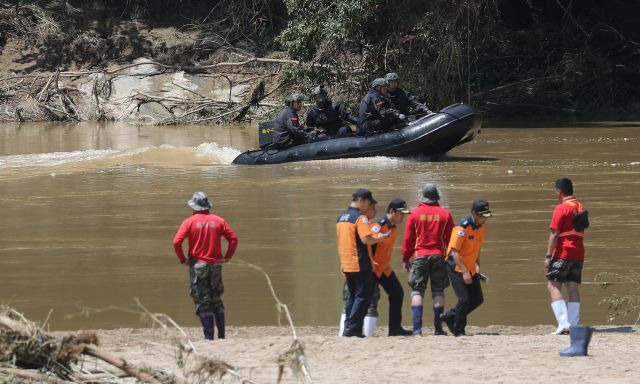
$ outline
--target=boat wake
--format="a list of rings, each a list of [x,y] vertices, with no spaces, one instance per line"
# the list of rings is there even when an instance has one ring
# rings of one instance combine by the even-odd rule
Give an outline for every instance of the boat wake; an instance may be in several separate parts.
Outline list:
[[[91,150],[29,154],[0,157],[0,176],[6,177],[17,176],[24,177],[51,174],[61,174],[102,170],[117,167],[154,167],[181,168],[198,166],[227,165],[241,152],[232,148],[222,147],[215,143],[203,143],[195,147],[175,147],[170,145],[152,146],[123,150]]]

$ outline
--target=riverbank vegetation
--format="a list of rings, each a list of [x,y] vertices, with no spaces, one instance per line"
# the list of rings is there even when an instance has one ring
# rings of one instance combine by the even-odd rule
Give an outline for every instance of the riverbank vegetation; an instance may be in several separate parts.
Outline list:
[[[319,83],[327,84],[333,96],[355,107],[372,79],[396,71],[407,88],[434,109],[459,101],[468,102],[490,115],[510,115],[637,116],[640,106],[640,33],[635,17],[640,10],[640,0],[585,1],[563,0],[332,0],[268,0],[176,1],[163,0],[21,1],[13,0],[0,5],[0,57],[3,67],[0,103],[17,96],[29,80],[19,76],[43,72],[92,70],[127,64],[143,57],[171,68],[200,68],[200,73],[221,73],[218,63],[241,62],[254,58],[283,60],[270,63],[279,77],[270,84],[278,97],[292,90],[307,92]],[[232,67],[235,75],[265,77],[265,61],[259,66]],[[63,113],[73,116],[69,103],[62,96]],[[239,103],[228,108],[241,109],[249,104]],[[26,94],[32,98],[39,95],[32,90]]]

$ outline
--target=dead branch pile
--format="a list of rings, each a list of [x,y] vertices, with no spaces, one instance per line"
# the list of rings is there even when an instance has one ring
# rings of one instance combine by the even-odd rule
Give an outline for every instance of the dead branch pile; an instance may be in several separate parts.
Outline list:
[[[90,382],[95,383],[125,383],[127,378],[134,378],[142,382],[157,384],[172,384],[213,383],[229,375],[233,381],[249,384],[257,384],[253,380],[242,375],[236,368],[224,361],[199,354],[187,334],[175,321],[165,314],[150,312],[139,300],[135,299],[144,320],[154,327],[159,327],[171,335],[170,344],[148,343],[163,350],[168,350],[174,353],[176,366],[182,375],[173,374],[147,366],[137,366],[99,347],[99,342],[95,333],[91,332],[70,333],[62,337],[54,337],[13,309],[6,307],[0,308],[0,382],[31,382],[61,384]],[[279,356],[276,362],[278,369],[277,383],[281,383],[286,369],[290,369],[294,377],[300,382],[313,383],[302,344],[298,338],[287,306],[280,301],[275,293],[269,277],[260,267],[238,260],[238,264],[258,270],[264,274],[279,311],[285,314],[293,333],[293,342],[290,348]],[[86,370],[85,366],[96,366],[96,359],[107,367],[115,368],[122,372],[118,375],[105,368],[92,371]]]
[[[52,74],[0,74],[0,98],[5,104],[4,113],[0,112],[0,120],[35,121],[49,120],[56,121],[130,120],[143,121],[154,124],[217,123],[246,120],[281,106],[279,90],[286,81],[276,70],[284,65],[300,65],[297,61],[251,57],[239,62],[222,62],[205,66],[173,66],[151,61],[142,61],[109,70],[69,71],[57,71]],[[188,77],[187,86],[172,80],[178,75]],[[146,79],[157,82],[158,86],[147,86]],[[193,84],[207,84],[193,91]],[[248,73],[244,72],[246,67],[251,67]],[[220,96],[211,97],[214,92]]]
[[[86,379],[85,375],[80,375],[77,364],[88,356],[92,356],[109,364],[142,381],[157,384],[161,383],[154,378],[154,374],[144,371],[115,356],[99,348],[97,336],[90,332],[83,332],[75,334],[70,334],[60,339],[53,337],[45,332],[18,312],[10,308],[4,308],[0,313],[0,362],[4,362],[7,366],[0,369],[0,377],[20,377],[26,379],[53,383],[74,382],[80,382]]]

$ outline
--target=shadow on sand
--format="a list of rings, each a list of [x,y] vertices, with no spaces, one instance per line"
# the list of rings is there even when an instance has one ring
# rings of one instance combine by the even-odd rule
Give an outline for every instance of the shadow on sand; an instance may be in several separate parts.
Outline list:
[[[635,333],[636,331],[633,327],[629,326],[618,326],[620,327],[602,328],[593,327],[593,332],[598,333]]]

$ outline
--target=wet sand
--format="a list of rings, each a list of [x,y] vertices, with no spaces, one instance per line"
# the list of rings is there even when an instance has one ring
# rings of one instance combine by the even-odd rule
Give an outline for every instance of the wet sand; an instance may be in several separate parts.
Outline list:
[[[398,337],[385,337],[386,327],[379,327],[375,337],[363,339],[337,337],[337,327],[302,327],[297,329],[299,338],[303,343],[314,383],[596,383],[637,383],[640,372],[637,359],[640,348],[640,337],[637,328],[629,326],[596,326],[587,357],[561,358],[558,353],[569,345],[569,337],[549,335],[555,329],[550,326],[536,326],[526,327],[493,325],[484,327],[468,326],[468,332],[471,336],[456,338],[450,336]],[[276,383],[278,371],[276,359],[291,346],[292,339],[290,329],[286,327],[228,327],[226,340],[202,341],[199,328],[186,329],[199,354],[215,359],[221,359],[234,366],[240,374],[259,383]],[[142,329],[98,330],[101,347],[135,364],[145,365],[176,373],[180,372],[171,348],[160,344],[170,345],[170,338],[160,330]],[[283,382],[296,382],[289,369],[287,369]],[[221,382],[236,382],[229,375]]]

